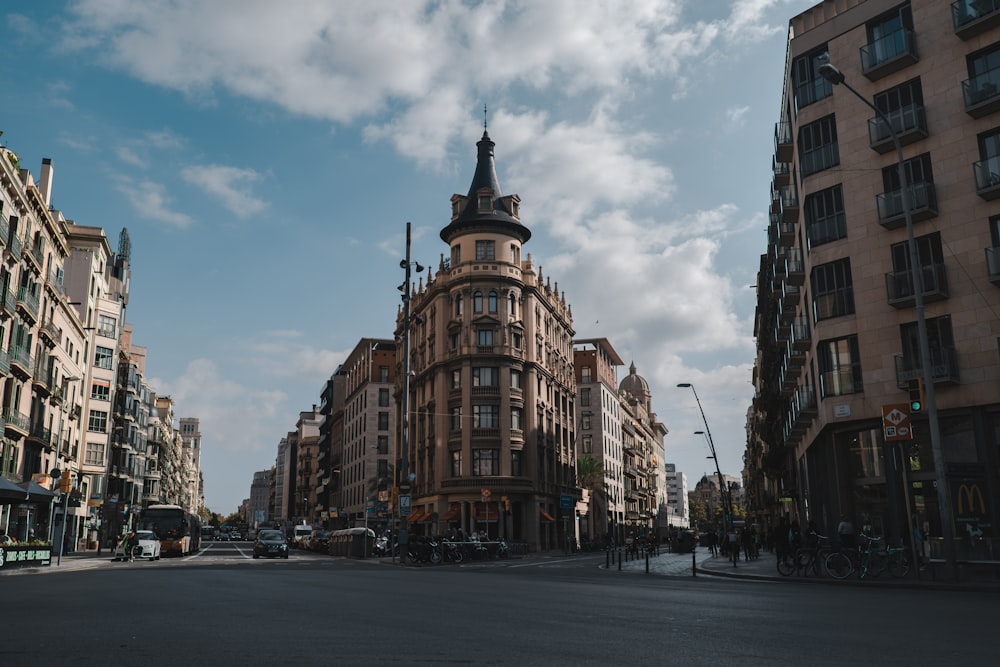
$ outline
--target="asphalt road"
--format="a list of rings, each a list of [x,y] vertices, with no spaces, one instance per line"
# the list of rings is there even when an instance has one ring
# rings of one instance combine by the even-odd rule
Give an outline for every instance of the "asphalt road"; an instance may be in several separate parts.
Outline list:
[[[604,557],[547,557],[440,567],[404,567],[382,562],[339,559],[293,551],[289,560],[251,560],[249,543],[212,543],[202,555],[180,559],[104,565],[92,569],[0,578],[0,665],[308,665],[412,665],[416,664],[535,665],[633,664],[739,665],[996,665],[994,628],[998,597],[989,593],[879,589],[651,575],[603,569]]]

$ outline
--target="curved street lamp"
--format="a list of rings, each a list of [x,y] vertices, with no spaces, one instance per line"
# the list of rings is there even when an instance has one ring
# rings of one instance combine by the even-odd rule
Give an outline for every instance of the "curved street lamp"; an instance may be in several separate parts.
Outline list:
[[[728,535],[732,519],[732,506],[731,495],[728,488],[724,481],[719,464],[716,451],[705,414],[694,386],[690,383],[678,383],[677,388],[690,388],[694,394],[700,412],[705,426],[705,431],[696,431],[695,434],[704,434],[708,442],[711,453],[711,458],[714,460],[723,504],[723,529]]]
[[[924,387],[935,476],[946,576],[953,576],[956,572],[951,506],[943,453],[936,401],[933,371],[924,306],[924,284],[917,245],[915,241],[910,200],[907,184],[904,158],[901,141],[889,118],[879,108],[846,82],[845,75],[827,59],[819,68],[819,74],[833,85],[841,85],[872,110],[890,133],[896,152],[898,177],[903,211],[907,233],[907,245],[910,268],[913,278],[914,302],[921,361],[921,375]],[[912,543],[912,527],[908,518],[907,538]],[[911,509],[907,507],[906,512],[908,517]]]

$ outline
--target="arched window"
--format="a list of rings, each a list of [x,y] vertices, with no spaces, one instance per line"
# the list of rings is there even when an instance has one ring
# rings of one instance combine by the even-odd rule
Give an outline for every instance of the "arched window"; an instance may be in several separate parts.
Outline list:
[[[491,313],[498,313],[498,295],[495,290],[491,290],[488,295],[488,311]]]
[[[509,314],[512,316],[516,316],[516,298],[513,292],[511,292],[508,299],[509,303]]]
[[[474,313],[479,313],[483,312],[483,297],[482,292],[476,291],[473,295],[473,307]]]
[[[455,300],[455,313],[456,317],[461,317],[463,313],[463,298],[462,294],[457,294]]]

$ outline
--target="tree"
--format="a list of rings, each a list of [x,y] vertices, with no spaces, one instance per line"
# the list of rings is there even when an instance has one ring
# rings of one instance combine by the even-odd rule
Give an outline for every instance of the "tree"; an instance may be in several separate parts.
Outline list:
[[[699,498],[689,495],[689,513],[690,525],[692,529],[696,526],[703,530],[708,527],[708,517],[706,504]]]
[[[591,495],[588,499],[588,533],[593,539],[595,530],[593,519],[593,506],[594,496],[603,495],[604,486],[605,470],[603,463],[592,456],[585,456],[577,460],[577,482],[580,487],[589,491]]]

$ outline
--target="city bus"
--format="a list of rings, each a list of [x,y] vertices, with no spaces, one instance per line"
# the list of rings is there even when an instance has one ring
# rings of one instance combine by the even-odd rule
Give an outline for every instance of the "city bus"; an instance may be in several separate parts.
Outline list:
[[[150,505],[142,513],[140,520],[140,528],[153,531],[159,538],[161,542],[161,553],[165,556],[173,555],[184,556],[197,552],[200,548],[201,540],[201,523],[199,517],[176,505]]]

